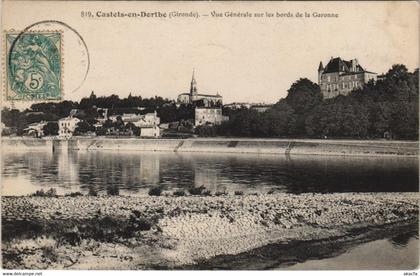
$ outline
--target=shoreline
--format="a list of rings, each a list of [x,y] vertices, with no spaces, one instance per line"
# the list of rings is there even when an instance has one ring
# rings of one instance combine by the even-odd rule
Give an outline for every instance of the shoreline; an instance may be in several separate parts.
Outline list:
[[[216,269],[225,270],[231,270],[233,266],[237,270],[294,270],[292,267],[297,264],[301,264],[310,261],[320,261],[324,259],[337,257],[346,252],[362,244],[382,239],[389,239],[397,235],[418,232],[419,228],[419,220],[415,220],[405,222],[378,226],[370,226],[352,229],[348,232],[355,232],[349,236],[344,236],[330,237],[323,239],[318,239],[307,241],[294,240],[287,243],[283,242],[270,244],[235,255],[221,255],[199,262],[194,265],[186,265],[174,268],[178,270],[212,270]],[[403,269],[411,270],[417,268],[408,266]],[[154,267],[157,269],[168,269],[165,267]],[[249,263],[254,264],[252,268]],[[354,270],[359,269],[355,266]]]
[[[418,193],[352,193],[318,194],[309,193],[297,195],[288,194],[225,196],[145,196],[141,197],[119,196],[76,196],[38,197],[32,196],[2,197],[2,226],[4,255],[3,265],[8,268],[20,268],[35,265],[51,269],[67,268],[78,269],[209,269],[217,267],[217,260],[226,256],[251,256],[262,248],[282,244],[286,247],[300,242],[314,243],[324,241],[333,243],[345,238],[349,243],[358,242],[357,231],[373,233],[373,229],[380,229],[368,239],[378,237],[394,226],[418,225]],[[19,252],[25,256],[19,260],[14,259]],[[51,258],[45,262],[46,250]]]
[[[194,153],[200,152],[205,153],[224,153],[279,155],[291,156],[298,155],[360,156],[385,157],[384,156],[417,158],[419,153],[419,141],[356,140],[288,139],[234,138],[207,138],[173,139],[107,138],[103,137],[95,138],[74,137],[68,140],[25,138],[10,138],[2,137],[2,150],[7,152],[14,151],[40,150],[43,151],[103,151],[110,150],[114,151],[163,152]]]

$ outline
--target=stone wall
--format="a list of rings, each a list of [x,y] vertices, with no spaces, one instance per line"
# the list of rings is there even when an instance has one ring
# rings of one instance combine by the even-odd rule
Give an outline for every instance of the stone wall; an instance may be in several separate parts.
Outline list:
[[[1,145],[2,151],[6,151],[10,152],[19,151],[35,150],[46,151],[52,151],[53,147],[53,142],[52,140],[48,140],[35,138],[24,137],[8,138],[2,137],[1,141]]]
[[[106,150],[129,151],[152,151],[187,152],[235,153],[273,154],[328,155],[380,156],[391,156],[418,157],[418,142],[396,141],[378,141],[342,140],[309,140],[266,139],[223,138],[171,139],[150,139],[128,138],[73,138],[69,140],[50,140],[23,138],[16,139],[2,138],[3,149],[10,151],[19,150]]]

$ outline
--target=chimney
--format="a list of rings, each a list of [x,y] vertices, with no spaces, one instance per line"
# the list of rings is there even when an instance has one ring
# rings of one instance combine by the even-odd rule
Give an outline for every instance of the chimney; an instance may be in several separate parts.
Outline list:
[[[358,63],[357,59],[353,59],[352,61],[351,59],[351,70],[352,72],[356,72]]]

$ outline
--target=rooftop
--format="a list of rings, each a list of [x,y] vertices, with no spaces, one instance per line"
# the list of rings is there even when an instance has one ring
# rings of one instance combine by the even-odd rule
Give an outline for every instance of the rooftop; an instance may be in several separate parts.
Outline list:
[[[357,59],[355,59],[348,61],[344,60],[339,57],[335,58],[331,58],[327,65],[323,68],[322,63],[320,63],[319,70],[323,70],[323,73],[332,73],[341,72],[355,74],[365,72],[370,73],[374,73],[372,72],[367,71],[358,63]],[[352,67],[353,63],[355,66],[354,70]]]

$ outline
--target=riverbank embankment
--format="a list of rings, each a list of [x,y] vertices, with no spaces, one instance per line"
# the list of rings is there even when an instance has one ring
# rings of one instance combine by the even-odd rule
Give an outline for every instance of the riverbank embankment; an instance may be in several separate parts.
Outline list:
[[[142,197],[110,196],[2,197],[3,267],[11,269],[35,268],[40,269],[68,268],[77,269],[130,269],[173,268],[187,265],[191,268],[214,257],[224,255],[235,255],[271,244],[280,243],[288,244],[297,241],[330,241],[342,237],[351,238],[355,232],[368,233],[373,226],[388,229],[394,225],[409,223],[418,223],[418,193],[356,193],[312,194],[286,194],[254,195],[194,196],[146,196]]]
[[[69,140],[51,140],[24,138],[10,138],[2,137],[2,148],[6,151],[37,150],[48,150],[52,151],[63,150],[73,150],[92,151],[96,150],[129,151],[153,151],[176,152],[196,152],[219,153],[240,153],[263,154],[292,155],[333,155],[356,156],[390,156],[417,157],[419,150],[417,141],[396,141],[374,140],[329,140],[301,139],[292,140],[288,139],[256,139],[234,138],[201,138],[179,139],[151,139],[129,138],[92,138],[74,137]]]

